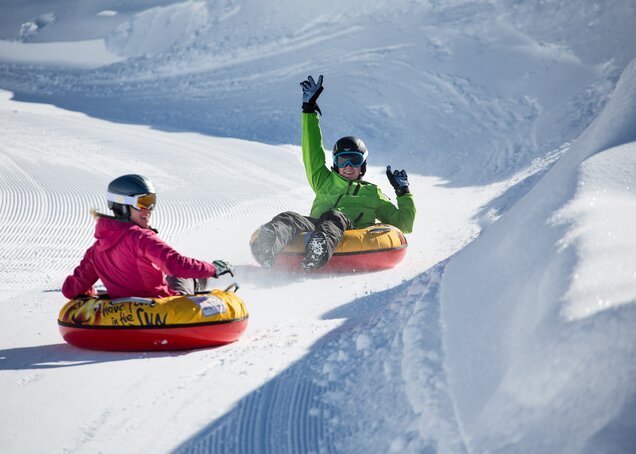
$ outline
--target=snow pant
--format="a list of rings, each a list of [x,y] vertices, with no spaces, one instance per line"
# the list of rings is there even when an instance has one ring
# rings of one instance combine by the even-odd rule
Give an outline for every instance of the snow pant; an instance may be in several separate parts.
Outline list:
[[[183,278],[166,275],[166,280],[169,287],[183,295],[189,295],[205,291],[207,285],[208,279],[206,278],[197,279],[193,278]]]
[[[290,211],[281,213],[260,228],[275,232],[272,236],[262,236],[268,244],[259,244],[258,239],[252,246],[252,252],[259,262],[259,252],[273,258],[289,244],[296,235],[302,232],[313,232],[306,244],[310,243],[312,238],[317,235],[324,235],[326,242],[326,258],[325,263],[331,258],[345,230],[355,228],[346,214],[336,210],[328,210],[318,218],[301,215]]]

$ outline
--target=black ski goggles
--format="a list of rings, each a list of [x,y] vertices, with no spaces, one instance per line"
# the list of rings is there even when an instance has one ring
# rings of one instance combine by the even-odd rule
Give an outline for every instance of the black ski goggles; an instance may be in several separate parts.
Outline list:
[[[338,153],[333,156],[333,162],[336,167],[341,168],[345,168],[348,164],[355,168],[363,165],[365,160],[365,156],[361,153],[355,152],[351,152],[350,151]]]

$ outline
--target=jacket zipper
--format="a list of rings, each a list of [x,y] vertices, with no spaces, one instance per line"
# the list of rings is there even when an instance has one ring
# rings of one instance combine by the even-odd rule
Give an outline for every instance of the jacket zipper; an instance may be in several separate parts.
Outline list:
[[[349,181],[347,190],[345,194],[341,194],[336,201],[332,209],[336,209],[341,199],[344,195],[349,195],[350,190],[351,186],[354,182],[353,181]],[[356,226],[357,222],[361,219],[364,213],[360,211],[360,213],[352,222],[353,225]],[[352,195],[356,196],[358,193],[361,187],[361,183],[358,183]]]
[[[349,195],[349,191],[351,187],[352,181],[349,181],[347,190],[345,194],[341,194],[336,201],[332,209],[336,209],[341,199],[344,195]]]

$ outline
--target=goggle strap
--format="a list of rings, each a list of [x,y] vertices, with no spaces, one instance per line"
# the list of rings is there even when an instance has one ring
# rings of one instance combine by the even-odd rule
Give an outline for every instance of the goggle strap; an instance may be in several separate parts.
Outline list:
[[[115,194],[108,192],[106,197],[108,201],[125,205],[129,205],[138,208],[138,203],[139,199],[149,194],[144,194],[132,196],[121,195],[119,194]]]
[[[138,196],[128,196],[110,193],[111,192],[107,192],[107,200],[111,202],[118,203],[124,205],[129,205],[136,206],[138,198]]]
[[[365,160],[366,160],[368,156],[368,151],[363,152],[365,153],[359,151],[355,151],[351,150],[352,151],[341,151],[335,154],[334,157],[335,158],[338,156],[345,154],[358,154],[362,156],[364,161]]]

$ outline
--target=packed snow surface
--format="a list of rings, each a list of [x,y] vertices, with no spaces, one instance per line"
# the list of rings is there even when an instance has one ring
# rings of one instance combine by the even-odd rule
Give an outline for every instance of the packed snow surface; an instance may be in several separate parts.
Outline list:
[[[0,6],[0,356],[0,445],[4,452],[422,453],[507,452],[630,453],[636,451],[636,66],[636,2],[590,2],[489,0],[300,2],[138,0],[134,1],[6,0]],[[65,301],[58,289],[94,240],[90,208],[107,211],[104,195],[109,180],[126,173],[146,174],[157,186],[159,202],[152,220],[161,237],[182,253],[204,260],[227,259],[237,267],[235,279],[224,276],[213,284],[221,289],[236,281],[250,313],[249,329],[237,343],[218,348],[166,353],[114,353],[79,350],[63,342],[55,321]],[[327,150],[340,135],[362,136],[370,151],[368,178],[395,200],[383,167],[406,168],[419,211],[405,261],[390,271],[345,275],[289,275],[261,269],[251,257],[248,244],[252,231],[282,210],[308,212],[312,198],[300,157],[300,82],[308,75],[325,74],[321,124]]]

